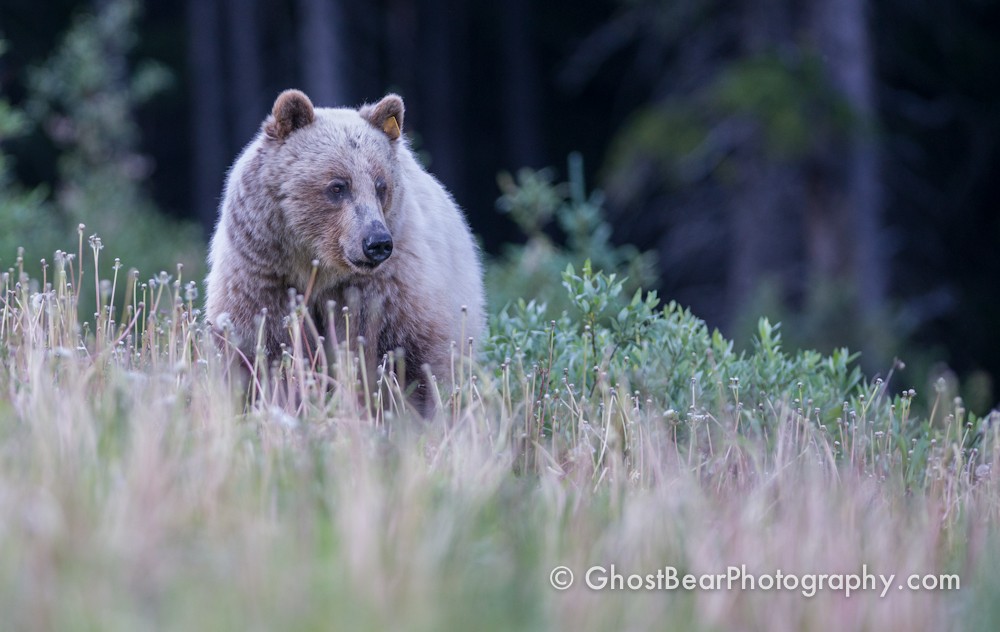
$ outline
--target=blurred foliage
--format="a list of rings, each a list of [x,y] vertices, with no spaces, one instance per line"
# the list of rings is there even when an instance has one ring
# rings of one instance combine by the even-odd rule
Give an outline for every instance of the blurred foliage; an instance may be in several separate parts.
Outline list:
[[[597,191],[587,194],[583,174],[582,157],[573,153],[568,159],[568,182],[554,183],[552,170],[521,169],[516,178],[505,171],[497,177],[502,194],[497,203],[497,209],[511,217],[527,238],[524,244],[508,245],[502,255],[487,266],[486,279],[492,313],[523,298],[547,305],[556,314],[572,305],[559,283],[562,273],[569,266],[582,268],[587,260],[593,268],[617,275],[626,293],[630,294],[640,288],[654,286],[657,281],[655,260],[652,252],[641,252],[632,245],[616,245],[611,241],[612,228],[605,218],[603,195]]]
[[[24,114],[6,114],[9,127],[23,132],[29,123],[41,127],[60,152],[53,199],[44,188],[23,194],[5,187],[0,206],[0,223],[6,228],[0,242],[0,261],[10,266],[16,246],[24,246],[30,263],[51,255],[56,246],[72,252],[78,248],[77,226],[84,223],[86,234],[98,234],[105,242],[115,244],[115,250],[102,257],[109,271],[115,258],[140,271],[140,278],[148,278],[163,270],[173,270],[178,262],[185,264],[187,276],[203,274],[204,244],[197,226],[191,223],[179,223],[163,215],[154,204],[144,184],[153,169],[151,161],[137,150],[139,133],[135,118],[135,108],[170,85],[171,75],[164,67],[146,61],[130,66],[129,54],[136,40],[135,22],[139,4],[131,0],[113,0],[102,3],[96,13],[78,16],[47,61],[29,71],[29,93]]]
[[[816,55],[800,49],[796,54],[768,53],[736,60],[723,65],[711,79],[690,94],[683,94],[640,108],[616,135],[609,153],[607,169],[617,197],[630,202],[630,195],[642,193],[643,188],[635,186],[634,177],[651,161],[670,186],[693,186],[712,175],[717,184],[731,184],[726,166],[727,157],[756,133],[761,138],[763,147],[771,158],[786,161],[807,160],[816,152],[844,139],[862,123],[846,101],[830,84]]]
[[[11,106],[7,100],[0,96],[0,227],[0,263],[8,267],[15,262],[14,257],[18,247],[26,243],[37,247],[43,252],[48,252],[56,246],[58,232],[55,227],[53,210],[47,204],[48,191],[42,186],[27,190],[17,182],[12,171],[12,160],[3,150],[3,143],[9,139],[15,138],[25,133],[29,126],[29,121],[22,111]],[[0,40],[0,56],[5,48],[4,42]]]
[[[821,61],[815,53],[801,49],[791,53],[778,54],[770,53],[741,59],[726,66],[708,89],[710,106],[732,116],[747,116],[762,130],[766,148],[774,154],[791,158],[800,158],[854,131],[859,123],[849,103],[830,83]]]

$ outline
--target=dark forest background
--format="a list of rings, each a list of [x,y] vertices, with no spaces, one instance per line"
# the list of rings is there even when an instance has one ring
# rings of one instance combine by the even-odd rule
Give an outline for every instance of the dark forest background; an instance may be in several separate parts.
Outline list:
[[[979,413],[996,404],[1000,371],[1000,131],[1000,3],[983,0],[570,0],[479,2],[456,0],[147,0],[4,0],[0,12],[3,161],[0,165],[0,264],[7,269],[19,245],[37,252],[76,236],[76,221],[84,222],[139,261],[186,260],[196,276],[215,217],[226,168],[253,135],[281,89],[299,86],[319,105],[357,105],[396,90],[407,102],[406,130],[431,171],[453,192],[489,253],[502,259],[506,244],[525,240],[523,223],[497,210],[498,173],[553,167],[533,180],[523,171],[519,183],[553,185],[568,178],[567,156],[579,152],[584,180],[604,195],[590,198],[611,227],[611,239],[656,256],[648,282],[730,335],[746,340],[761,313],[782,321],[787,343],[827,348],[847,344],[862,351],[866,370],[885,375],[900,356],[918,381],[943,379]],[[557,245],[568,232],[551,223],[537,228]]]

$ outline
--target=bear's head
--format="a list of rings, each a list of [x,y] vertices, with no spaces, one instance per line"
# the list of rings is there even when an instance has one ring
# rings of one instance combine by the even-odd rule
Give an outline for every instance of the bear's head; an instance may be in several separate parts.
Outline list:
[[[308,97],[298,90],[287,90],[278,96],[263,129],[271,168],[269,180],[296,249],[305,257],[318,260],[322,266],[339,274],[369,274],[389,259],[393,251],[393,228],[399,224],[393,202],[401,193],[399,160],[404,110],[402,98],[391,93],[375,104],[355,109],[314,108]]]

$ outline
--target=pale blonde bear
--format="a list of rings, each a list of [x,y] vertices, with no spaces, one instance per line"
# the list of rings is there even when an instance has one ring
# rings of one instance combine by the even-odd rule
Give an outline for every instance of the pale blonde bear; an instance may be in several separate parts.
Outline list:
[[[283,317],[289,313],[290,290],[305,297],[315,260],[319,267],[307,305],[321,332],[328,332],[327,302],[336,301],[334,328],[341,339],[345,331],[341,308],[349,307],[352,334],[365,337],[367,366],[375,366],[387,352],[403,349],[407,383],[417,386],[411,400],[425,416],[434,408],[425,383],[425,366],[442,381],[451,374],[452,341],[461,349],[466,338],[480,339],[484,330],[484,295],[480,257],[465,219],[447,190],[418,164],[403,135],[404,107],[401,97],[390,93],[377,103],[356,109],[314,108],[307,95],[292,89],[280,94],[257,136],[242,152],[228,174],[220,217],[211,244],[207,285],[207,317],[218,329],[227,323],[231,338],[247,358],[253,359],[260,315],[265,310],[263,343],[270,360],[279,357],[281,345],[291,343]]]

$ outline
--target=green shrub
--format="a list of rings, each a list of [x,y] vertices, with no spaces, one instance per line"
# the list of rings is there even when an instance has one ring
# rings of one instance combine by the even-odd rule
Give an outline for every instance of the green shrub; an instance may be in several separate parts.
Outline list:
[[[594,268],[617,274],[624,282],[623,288],[629,295],[641,287],[650,287],[656,283],[655,260],[652,252],[640,252],[633,246],[612,244],[611,227],[604,217],[603,195],[599,192],[586,193],[581,156],[572,153],[568,162],[568,182],[554,184],[552,171],[523,169],[515,177],[508,173],[499,174],[498,181],[502,194],[497,203],[498,210],[509,215],[527,237],[524,244],[508,245],[503,254],[487,266],[486,279],[491,311],[495,312],[521,299],[532,300],[547,305],[557,314],[570,306],[560,284],[561,275],[566,266],[582,267],[586,260],[591,260]],[[562,240],[554,240],[549,234],[554,221]]]

